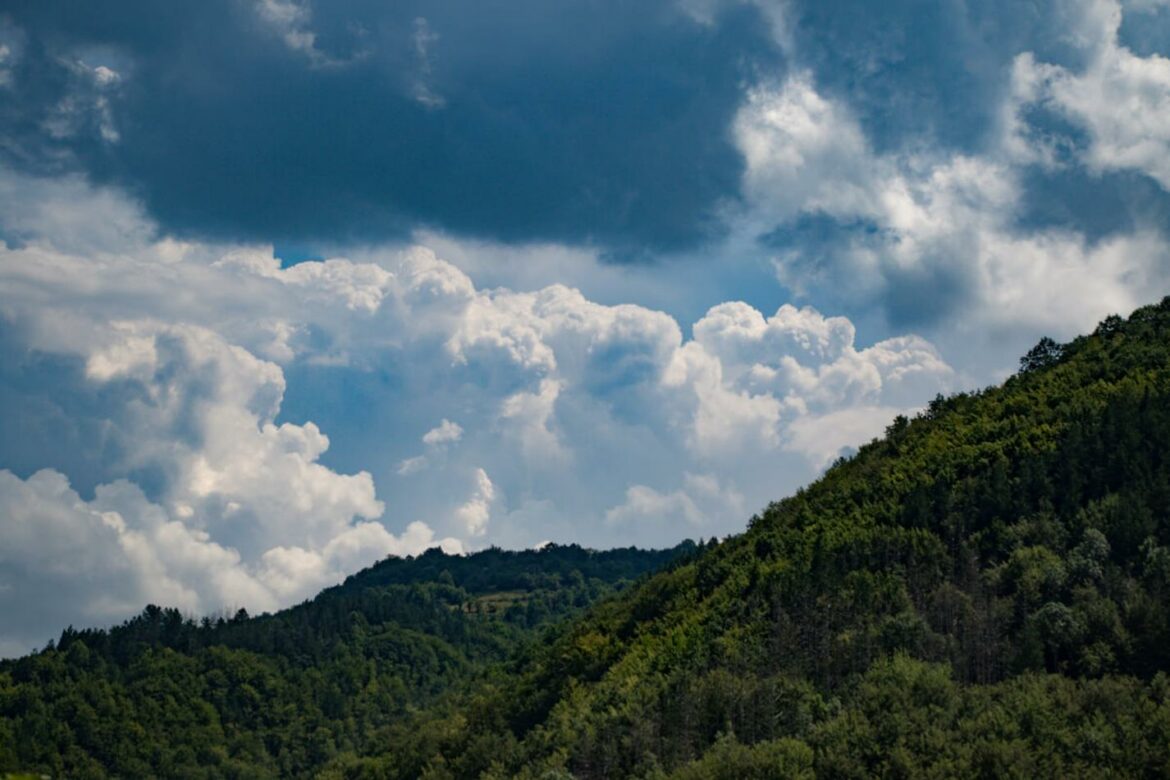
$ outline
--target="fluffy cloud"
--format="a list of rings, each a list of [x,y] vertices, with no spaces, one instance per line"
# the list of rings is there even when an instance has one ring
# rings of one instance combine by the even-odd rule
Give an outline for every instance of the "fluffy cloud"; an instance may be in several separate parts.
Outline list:
[[[520,392],[505,398],[501,405],[500,420],[509,426],[511,435],[518,441],[521,454],[531,463],[561,462],[568,457],[568,452],[555,431],[550,428],[550,422],[555,418],[555,404],[564,384],[556,380],[545,378],[540,383],[537,392]]]
[[[389,554],[413,554],[437,543],[431,531],[420,523],[411,525],[399,539],[388,533],[380,523],[362,521],[348,526],[319,547],[276,546],[255,557],[214,540],[213,531],[199,527],[199,515],[150,501],[138,486],[124,479],[97,487],[93,499],[84,501],[59,471],[45,469],[23,480],[6,470],[0,470],[0,505],[3,509],[5,545],[0,550],[0,601],[5,613],[4,639],[18,648],[42,642],[63,625],[115,622],[135,613],[148,602],[163,603],[195,615],[245,605],[254,610],[268,610],[300,600],[379,557]],[[458,544],[446,543],[449,549],[459,550]]]
[[[914,335],[890,339],[861,350],[854,348],[855,327],[844,317],[825,317],[810,307],[799,309],[786,303],[769,319],[744,303],[726,303],[714,308],[694,326],[695,342],[719,358],[730,384],[785,399],[788,407],[802,414],[810,410],[827,410],[877,401],[906,402],[947,383],[952,371],[930,343]]]
[[[462,436],[463,430],[459,425],[444,418],[438,426],[432,429],[422,436],[422,443],[432,446],[441,445],[457,442]]]
[[[679,350],[664,378],[665,387],[674,389],[683,400],[682,409],[690,415],[679,425],[686,433],[687,446],[701,456],[716,457],[735,452],[755,452],[773,450],[779,442],[777,430],[781,416],[781,401],[769,394],[756,394],[738,390],[727,382],[720,359],[693,342]]]
[[[476,468],[474,474],[474,484],[472,492],[467,501],[456,509],[454,514],[456,522],[460,525],[464,533],[472,537],[482,536],[486,533],[491,514],[491,507],[496,498],[495,487],[483,468]]]
[[[632,485],[626,490],[624,502],[607,510],[605,514],[606,524],[613,525],[654,523],[662,525],[680,534],[690,534],[712,525],[715,517],[725,518],[730,516],[740,520],[745,510],[743,496],[733,489],[724,489],[713,475],[685,473],[683,477],[683,487],[665,494],[645,485]]]
[[[912,336],[858,349],[850,321],[784,305],[770,318],[744,303],[719,304],[695,325],[692,340],[668,314],[629,304],[603,305],[562,284],[530,291],[478,290],[466,275],[425,248],[383,252],[374,262],[339,258],[284,268],[266,248],[185,244],[159,238],[131,204],[124,204],[126,231],[103,252],[86,255],[26,227],[23,246],[0,249],[0,313],[9,325],[6,350],[38,357],[10,362],[0,375],[16,416],[33,427],[68,418],[78,451],[99,453],[101,462],[69,460],[39,438],[20,447],[29,477],[9,476],[8,504],[49,506],[43,485],[54,480],[55,512],[85,533],[119,596],[106,607],[80,602],[70,620],[99,623],[150,599],[201,612],[236,603],[262,610],[289,603],[385,554],[413,552],[437,543],[454,550],[495,541],[527,545],[550,535],[600,544],[670,542],[682,534],[727,533],[750,507],[775,496],[777,469],[796,483],[821,465],[822,453],[810,453],[793,426],[859,405],[888,413],[916,405],[952,381],[949,369],[929,344]],[[24,511],[24,540],[12,555],[24,555],[39,542],[34,510]],[[19,595],[48,592],[23,569],[9,577]],[[369,404],[332,404],[335,391],[351,398],[376,392]],[[54,191],[58,202],[76,195],[70,184]],[[68,215],[63,205],[48,197],[46,211]],[[291,377],[313,389],[301,395]],[[36,396],[16,392],[32,382]],[[116,493],[125,508],[109,509]]]
[[[284,389],[282,370],[202,327],[141,321],[113,324],[85,358],[79,387],[45,389],[50,394],[65,392],[106,394],[115,386],[117,402],[104,409],[103,436],[123,441],[123,458],[112,467],[126,474],[155,473],[150,499],[140,486],[124,478],[95,486],[93,500],[83,500],[60,471],[45,468],[23,481],[8,471],[0,472],[0,495],[5,541],[0,563],[17,635],[32,635],[42,616],[26,601],[30,592],[52,594],[55,603],[76,590],[69,621],[113,620],[131,613],[148,601],[160,601],[196,614],[243,603],[254,609],[269,609],[301,599],[359,567],[390,553],[415,553],[436,542],[431,530],[421,523],[412,524],[399,539],[374,520],[384,513],[369,473],[341,475],[316,462],[330,444],[315,424],[274,423]]]
[[[276,605],[272,593],[242,568],[239,553],[212,542],[208,535],[171,518],[163,508],[148,501],[139,488],[125,480],[99,487],[92,501],[83,501],[60,472],[43,469],[23,481],[8,471],[0,471],[0,504],[4,509],[5,544],[0,555],[0,566],[5,586],[0,592],[5,607],[7,639],[46,640],[46,614],[64,622],[120,619],[140,609],[146,601],[161,601],[195,612],[248,601],[264,609]],[[44,589],[54,597],[30,601],[30,596]]]
[[[869,143],[855,118],[847,108],[819,94],[815,89],[811,72],[797,72],[778,84],[761,85],[750,91],[733,124],[736,141],[745,158],[744,191],[751,200],[767,203],[768,219],[779,221],[805,211],[825,210],[832,212],[863,209],[873,196],[873,184],[876,174]]]
[[[1082,153],[1085,161],[1093,171],[1136,170],[1153,178],[1165,189],[1170,190],[1170,128],[1165,118],[1170,114],[1170,59],[1154,54],[1144,57],[1136,55],[1117,41],[1122,19],[1122,5],[1108,0],[1100,0],[1093,5],[1097,11],[1087,44],[1090,53],[1087,65],[1078,72],[1065,67],[1040,62],[1030,53],[1023,54],[1016,60],[1013,74],[1016,92],[1030,104],[1038,104],[1063,114],[1087,130],[1090,140]],[[1044,148],[1049,161],[1053,150]]]
[[[1160,178],[1164,144],[1165,60],[1155,56],[1140,59],[1116,45],[1114,35],[1100,29],[1098,3],[1077,18],[1093,56],[1082,75],[1057,66],[1038,65],[1030,53],[1016,58],[1012,87],[1005,91],[1000,109],[1001,129],[978,154],[923,148],[875,152],[848,106],[817,93],[806,74],[795,74],[776,87],[755,89],[736,121],[737,138],[748,162],[744,180],[751,204],[742,217],[742,229],[759,234],[772,255],[779,280],[800,295],[851,310],[870,310],[878,304],[893,328],[915,327],[946,338],[997,339],[1011,332],[1072,334],[1111,312],[1126,311],[1141,303],[1167,271],[1167,240],[1159,223],[1133,218],[1124,230],[1090,236],[1076,225],[1029,225],[1021,219],[1030,206],[1029,178],[1039,166],[1058,166],[1052,135],[1036,132],[1032,110],[1041,103],[1087,125],[1092,139],[1083,157],[1096,170],[1130,167]],[[1133,111],[1116,111],[1115,96],[1120,94]],[[1117,15],[1102,14],[1115,29]]]
[[[209,307],[210,296],[178,303],[165,296],[210,289],[208,283],[230,289],[241,269],[285,287],[302,287],[305,272],[284,275],[265,264],[240,265],[238,252],[211,263],[183,257],[159,263],[157,245],[138,246],[139,254],[94,261],[40,245],[0,252],[0,313],[31,354],[59,355],[73,367],[59,382],[38,389],[71,423],[99,435],[75,443],[112,452],[85,500],[57,468],[43,468],[24,480],[4,470],[0,495],[6,544],[0,559],[1,596],[13,601],[10,641],[44,640],[44,613],[29,594],[79,593],[54,623],[107,621],[128,615],[152,600],[197,613],[243,604],[253,609],[270,609],[298,600],[387,554],[412,554],[434,544],[461,550],[456,540],[439,540],[425,523],[413,522],[397,537],[377,521],[385,512],[369,472],[342,474],[318,462],[331,443],[316,424],[277,421],[286,386],[283,369],[209,327],[214,322],[230,334],[237,302],[228,294]],[[317,274],[315,279],[345,279],[338,285],[308,284],[301,300],[327,302],[356,317],[369,313],[367,290],[386,284],[376,268],[354,267],[351,274]],[[262,352],[270,339],[262,325],[236,334]],[[50,440],[20,444],[52,461],[55,448]],[[140,287],[117,285],[116,278],[130,271],[139,275]],[[21,381],[19,364],[5,370],[5,382]],[[18,406],[9,410],[16,418],[27,418],[34,409]],[[116,287],[125,297],[111,303],[101,298]],[[193,286],[172,288],[176,276]],[[135,318],[114,320],[111,309]],[[296,332],[304,323],[294,323],[280,333]],[[288,358],[287,343],[275,353]]]
[[[680,350],[666,382],[693,397],[693,421],[688,443],[697,453],[710,458],[730,452],[773,450],[785,444],[823,463],[822,453],[814,453],[791,434],[798,422],[808,431],[829,428],[836,412],[846,408],[870,418],[867,434],[875,433],[874,421],[886,419],[892,406],[919,403],[931,392],[950,385],[954,373],[930,343],[916,336],[897,337],[858,351],[854,346],[855,328],[845,317],[825,317],[812,308],[797,309],[787,303],[769,318],[743,302],[730,302],[714,307],[694,327],[695,340]]]

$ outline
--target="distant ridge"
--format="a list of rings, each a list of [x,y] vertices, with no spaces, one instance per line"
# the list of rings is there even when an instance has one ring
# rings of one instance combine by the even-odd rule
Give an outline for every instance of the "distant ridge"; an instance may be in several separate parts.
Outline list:
[[[495,548],[464,556],[448,556],[435,548],[415,557],[385,559],[304,603],[271,615],[249,617],[243,609],[231,617],[190,621],[176,610],[150,605],[140,615],[111,630],[65,630],[50,648],[33,656],[0,663],[0,772],[31,771],[62,777],[280,777],[306,775],[346,751],[368,752],[379,747],[381,731],[441,694],[456,689],[536,639],[551,626],[679,556],[691,555],[697,546],[688,541],[670,550],[646,551],[630,548],[599,552],[572,545],[548,545],[538,551],[506,551]]]

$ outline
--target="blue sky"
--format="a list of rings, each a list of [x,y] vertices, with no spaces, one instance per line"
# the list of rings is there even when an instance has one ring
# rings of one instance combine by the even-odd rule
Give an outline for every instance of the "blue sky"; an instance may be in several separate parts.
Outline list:
[[[223,0],[181,5],[12,0],[0,12],[0,618],[0,655],[42,644],[65,625],[105,625],[156,601],[196,615],[243,605],[256,612],[296,602],[384,555],[575,541],[593,546],[660,545],[740,531],[753,512],[811,480],[831,461],[938,394],[1000,381],[1042,334],[1064,339],[1167,293],[1170,286],[1170,4],[1162,0],[1067,0],[1052,3],[790,2],[698,0],[510,2]]]

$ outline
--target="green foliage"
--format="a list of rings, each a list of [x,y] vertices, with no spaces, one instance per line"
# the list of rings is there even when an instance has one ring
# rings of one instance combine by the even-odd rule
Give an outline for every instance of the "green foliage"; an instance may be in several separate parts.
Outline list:
[[[794,739],[783,738],[747,746],[736,741],[734,737],[721,735],[703,757],[681,768],[669,776],[671,780],[797,780],[814,777],[813,766],[814,752],[807,744]]]
[[[599,553],[572,546],[549,546],[540,551],[506,552],[495,548],[462,558],[432,550],[412,559],[389,558],[301,605],[276,614],[250,618],[242,609],[229,619],[187,620],[177,610],[148,606],[140,615],[109,631],[66,629],[56,643],[37,655],[0,664],[0,771],[34,770],[56,776],[278,777],[309,774],[329,763],[376,749],[388,727],[447,691],[459,688],[529,643],[539,642],[553,624],[695,547],[689,542],[672,551],[617,550]]]

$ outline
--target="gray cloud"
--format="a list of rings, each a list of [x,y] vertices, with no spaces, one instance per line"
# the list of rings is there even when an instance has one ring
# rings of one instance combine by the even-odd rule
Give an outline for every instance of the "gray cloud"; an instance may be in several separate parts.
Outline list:
[[[661,0],[633,8],[617,2],[431,3],[246,3],[227,0],[175,6],[140,1],[107,8],[56,0],[10,5],[11,19],[28,43],[0,100],[0,154],[26,170],[82,169],[96,181],[120,184],[138,195],[167,231],[179,235],[287,242],[399,239],[419,223],[504,241],[552,240],[597,246],[617,258],[692,245],[720,232],[716,208],[736,196],[742,163],[726,132],[745,84],[779,67],[779,56],[758,13],[750,5],[727,9],[708,26]]]

